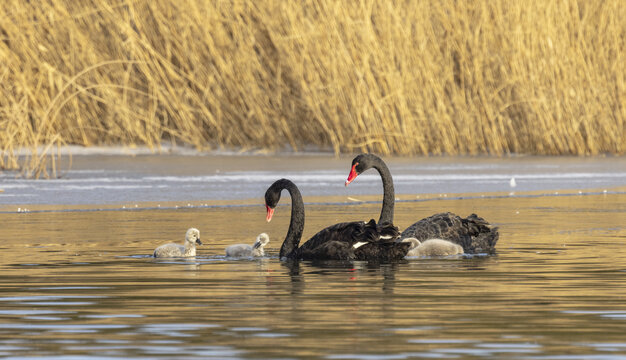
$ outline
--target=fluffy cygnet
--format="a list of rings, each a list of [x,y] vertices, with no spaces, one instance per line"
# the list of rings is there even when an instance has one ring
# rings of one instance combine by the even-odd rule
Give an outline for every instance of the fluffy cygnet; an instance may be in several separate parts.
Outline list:
[[[165,244],[160,246],[155,249],[153,256],[157,258],[189,257],[194,257],[196,254],[196,244],[201,245],[203,244],[200,240],[200,233],[198,229],[194,228],[189,228],[186,233],[184,245],[172,243]]]
[[[423,242],[421,242],[415,238],[406,238],[401,241],[413,243],[412,247],[407,254],[407,256],[444,256],[455,255],[464,253],[463,248],[459,245],[449,241],[440,239],[429,239]]]
[[[269,243],[269,237],[266,233],[262,233],[257,236],[256,240],[252,246],[245,244],[239,244],[228,246],[225,250],[226,256],[231,257],[259,257],[264,255],[264,246]]]

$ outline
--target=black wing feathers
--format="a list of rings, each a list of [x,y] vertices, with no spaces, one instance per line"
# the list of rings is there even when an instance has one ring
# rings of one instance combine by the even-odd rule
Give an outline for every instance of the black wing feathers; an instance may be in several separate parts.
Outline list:
[[[497,227],[492,226],[482,218],[473,213],[466,218],[462,218],[450,212],[436,214],[415,223],[409,227],[401,234],[401,238],[414,237],[421,241],[436,238],[447,240],[453,242],[462,246],[465,253],[473,254],[478,253],[493,253],[499,236]]]
[[[348,222],[336,224],[326,228],[317,233],[297,250],[294,257],[302,259],[355,260],[375,260],[386,261],[403,258],[408,252],[410,245],[406,243],[396,243],[395,241],[399,236],[398,228],[389,223],[377,224],[373,219],[368,222]]]

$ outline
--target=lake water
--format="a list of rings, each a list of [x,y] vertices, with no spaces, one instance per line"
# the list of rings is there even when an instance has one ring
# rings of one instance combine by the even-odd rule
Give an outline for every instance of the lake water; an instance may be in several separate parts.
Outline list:
[[[626,359],[626,190],[624,182],[624,158],[580,159],[541,158],[531,159],[417,159],[389,159],[393,174],[399,173],[396,223],[401,229],[424,217],[440,211],[451,211],[465,216],[475,212],[501,227],[497,255],[487,257],[413,258],[395,264],[282,262],[276,257],[289,222],[289,205],[279,206],[271,223],[266,223],[262,193],[276,177],[297,177],[307,201],[305,237],[328,225],[346,220],[366,220],[379,214],[381,188],[376,176],[361,176],[347,188],[343,187],[351,159],[324,159],[320,156],[293,160],[281,158],[236,158],[219,169],[229,177],[225,188],[237,187],[241,195],[201,191],[222,185],[197,164],[219,160],[182,157],[163,166],[156,157],[89,161],[79,165],[63,179],[50,182],[17,180],[6,173],[0,183],[2,208],[0,215],[0,357],[64,359],[177,358],[249,359],[254,358],[393,359],[428,358],[587,359]],[[149,256],[155,247],[166,242],[181,242],[187,227],[200,228],[204,245],[198,248],[198,257],[187,260],[155,260]],[[234,260],[223,257],[224,247],[237,243],[251,243],[260,232],[267,232],[271,239],[265,258]],[[126,189],[122,179],[140,179],[134,186],[147,183],[151,188]],[[109,188],[93,185],[100,178],[109,178]],[[442,181],[420,177],[435,173],[443,177]],[[516,176],[518,187],[510,188],[510,176]],[[462,186],[468,179],[475,179],[471,189]],[[146,177],[161,177],[150,184]]]

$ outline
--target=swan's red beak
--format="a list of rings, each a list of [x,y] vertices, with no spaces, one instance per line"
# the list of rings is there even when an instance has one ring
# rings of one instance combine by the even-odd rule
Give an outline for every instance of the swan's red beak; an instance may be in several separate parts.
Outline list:
[[[348,177],[345,183],[345,186],[349,185],[357,176],[358,175],[355,168],[360,163],[356,162],[352,167]]]
[[[266,204],[267,213],[266,218],[267,222],[270,222],[272,218],[274,211],[275,210],[271,208],[267,205]]]

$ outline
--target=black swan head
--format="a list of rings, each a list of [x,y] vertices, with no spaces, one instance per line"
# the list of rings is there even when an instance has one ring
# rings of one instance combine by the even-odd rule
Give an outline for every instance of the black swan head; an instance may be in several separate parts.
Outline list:
[[[285,179],[280,179],[273,183],[267,190],[265,194],[265,204],[267,213],[266,218],[267,222],[271,221],[275,208],[280,200],[281,196],[281,191],[289,187],[290,180]]]
[[[373,167],[382,160],[374,154],[368,154],[364,153],[357,156],[353,159],[350,172],[348,177],[345,183],[346,186],[352,182],[356,177],[365,171]]]

